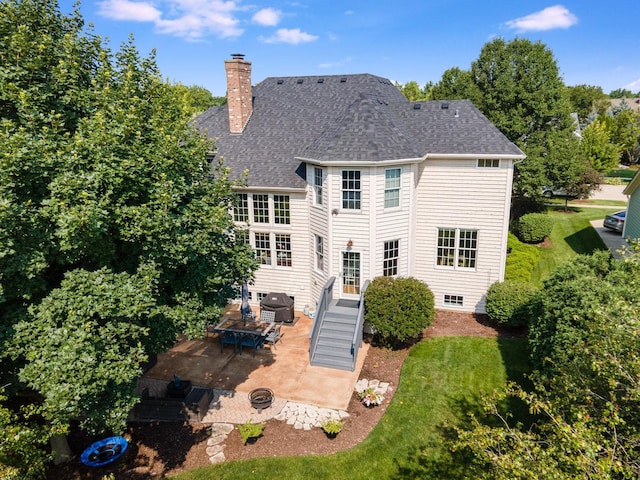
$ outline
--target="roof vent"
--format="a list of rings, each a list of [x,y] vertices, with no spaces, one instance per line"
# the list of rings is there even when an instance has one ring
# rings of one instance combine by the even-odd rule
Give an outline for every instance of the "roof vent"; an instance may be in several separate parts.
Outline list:
[[[413,105],[413,109],[416,110],[420,110],[421,108],[421,104],[417,103],[416,103]]]
[[[319,78],[317,81],[318,84],[323,84],[324,82],[324,78]]]
[[[278,81],[277,79],[277,84],[280,85],[282,85],[284,82],[284,80],[280,79]]]
[[[347,79],[346,77],[342,77],[340,80],[340,83],[346,83]]]
[[[455,118],[458,118],[459,116],[459,109],[456,109],[455,112]]]
[[[441,105],[441,109],[443,110],[447,110],[449,107],[449,103],[445,102],[444,101]]]
[[[298,79],[297,82],[297,84],[302,84],[304,80],[302,79]]]

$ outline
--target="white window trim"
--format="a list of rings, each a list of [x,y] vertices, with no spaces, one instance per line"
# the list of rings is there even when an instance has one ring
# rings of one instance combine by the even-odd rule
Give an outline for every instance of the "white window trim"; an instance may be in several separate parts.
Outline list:
[[[345,169],[341,170],[340,179],[340,210],[347,212],[358,212],[362,211],[363,182],[363,175],[362,170],[354,169]],[[359,189],[355,190],[344,190],[343,185],[344,178],[343,176],[345,172],[359,172]],[[359,201],[358,199],[359,207],[357,208],[349,208],[344,206],[344,192],[359,192]]]
[[[323,168],[313,166],[313,185],[314,205],[320,207],[324,205],[325,195],[324,187],[325,177]],[[317,172],[320,172],[320,184],[317,183],[318,175],[317,177]],[[320,195],[318,195],[318,189],[321,191]],[[320,201],[317,200],[320,199]]]
[[[325,273],[325,265],[326,261],[325,254],[324,238],[320,235],[314,234],[314,249],[315,255],[314,268],[316,272],[321,273]],[[318,260],[321,256],[322,260],[322,268],[318,268]],[[322,251],[319,250],[318,247],[320,244],[322,247]]]
[[[268,231],[260,230],[253,233],[250,237],[252,243],[252,247],[256,252],[256,234],[263,234],[268,235],[269,242],[270,264],[264,264],[259,260],[259,268],[275,269],[280,270],[293,270],[294,259],[293,238],[290,232]],[[283,265],[278,265],[278,250],[276,242],[276,235],[285,235],[289,237],[289,241],[291,257],[291,266]]]
[[[477,271],[479,251],[479,230],[475,228],[447,227],[438,227],[435,234],[436,238],[435,247],[436,247],[435,254],[435,268],[445,270],[456,270],[473,272],[471,271]],[[475,237],[476,245],[475,250],[476,254],[475,259],[475,267],[470,267],[458,266],[458,262],[460,257],[460,253],[461,249],[459,244],[461,231],[471,231],[476,232],[476,239]],[[439,244],[438,246],[439,231],[443,229],[455,231],[454,246],[454,257],[452,266],[438,264],[438,252]]]
[[[443,306],[459,308],[463,308],[464,306],[464,296],[462,295],[450,294],[443,294],[442,301]],[[447,297],[449,297],[449,301],[447,301]],[[461,301],[458,303],[457,299]],[[452,301],[452,300],[456,300],[457,301]]]
[[[389,240],[383,241],[383,253],[382,274],[383,276],[396,277],[399,275],[400,263],[400,252],[401,244],[400,239],[393,239]],[[384,258],[386,253],[385,244],[394,242],[397,242],[397,257],[391,257],[387,259]],[[395,267],[396,273],[389,275],[385,275],[385,262],[389,261],[395,259]]]
[[[484,168],[495,169],[499,169],[501,165],[501,163],[500,159],[493,159],[489,158],[485,159],[483,158],[481,159],[477,159],[476,166],[476,168]],[[491,162],[491,164],[487,165],[487,162]],[[494,162],[497,162],[497,165],[494,165]]]
[[[383,171],[385,172],[384,179],[384,190],[383,207],[385,210],[389,210],[400,209],[401,205],[402,179],[402,167],[394,167],[392,168],[387,168]],[[399,171],[398,186],[393,188],[387,188],[387,171]],[[387,207],[386,205],[387,197],[387,193],[393,191],[398,191],[398,205]]]

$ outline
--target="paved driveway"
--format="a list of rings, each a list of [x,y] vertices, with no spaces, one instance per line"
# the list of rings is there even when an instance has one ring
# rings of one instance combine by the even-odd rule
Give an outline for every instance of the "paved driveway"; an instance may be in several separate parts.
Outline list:
[[[620,258],[619,252],[627,243],[620,233],[603,227],[603,219],[597,219],[590,222],[600,236],[607,247],[611,252],[615,258]]]

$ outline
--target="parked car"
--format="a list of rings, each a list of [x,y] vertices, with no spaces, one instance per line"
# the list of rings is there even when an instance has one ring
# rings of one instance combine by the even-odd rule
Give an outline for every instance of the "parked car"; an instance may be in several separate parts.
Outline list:
[[[604,227],[620,232],[623,231],[626,214],[626,209],[612,214],[606,215],[603,224]]]
[[[576,197],[576,195],[566,191],[564,188],[559,188],[548,186],[544,186],[542,189],[542,193],[544,197],[548,198],[559,197],[566,197],[571,198]]]

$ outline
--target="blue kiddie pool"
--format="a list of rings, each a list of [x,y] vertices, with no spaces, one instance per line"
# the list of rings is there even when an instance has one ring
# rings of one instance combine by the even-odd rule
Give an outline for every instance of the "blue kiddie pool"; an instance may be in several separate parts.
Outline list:
[[[108,464],[116,460],[126,451],[128,444],[127,440],[121,436],[113,436],[101,440],[94,443],[83,451],[81,458],[82,463],[88,466],[96,467]]]

